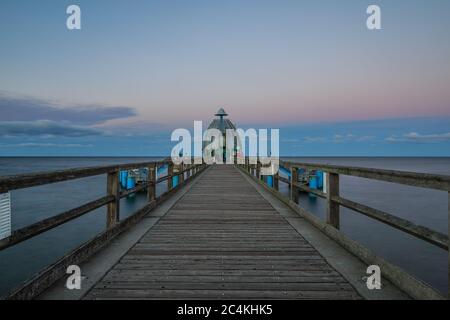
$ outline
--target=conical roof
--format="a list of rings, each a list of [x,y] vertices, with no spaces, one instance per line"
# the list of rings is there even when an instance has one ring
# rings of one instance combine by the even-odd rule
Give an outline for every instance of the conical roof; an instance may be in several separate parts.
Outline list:
[[[229,115],[226,112],[223,108],[220,108],[215,115],[216,116],[220,117],[220,119],[213,119],[208,128],[209,129],[217,129],[221,131],[224,135],[227,129],[232,129],[236,130],[236,129],[235,125],[230,121],[232,120],[225,118],[226,119],[222,118]]]
[[[221,108],[216,112],[215,116],[228,116],[228,115],[224,109],[222,108]]]

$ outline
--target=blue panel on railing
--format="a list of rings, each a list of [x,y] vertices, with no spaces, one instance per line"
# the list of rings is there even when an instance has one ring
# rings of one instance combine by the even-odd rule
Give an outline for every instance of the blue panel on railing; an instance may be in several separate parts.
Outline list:
[[[273,187],[273,176],[267,176],[267,184],[269,187]]]
[[[309,180],[309,188],[313,189],[317,189],[318,187],[317,181],[318,182],[317,176],[311,176]],[[309,193],[309,196],[312,198],[316,198],[316,195],[311,193]]]
[[[320,189],[324,188],[323,187],[323,173],[324,175],[323,171],[318,171],[320,170],[316,171],[317,183],[317,187]]]
[[[136,184],[136,182],[135,177],[129,176],[127,179],[126,189],[128,190],[131,189],[135,188]]]
[[[316,176],[311,176],[309,180],[309,187],[312,189],[317,189],[318,187],[318,180]]]
[[[173,187],[176,187],[178,184],[179,180],[179,176],[174,176],[172,182]]]
[[[125,188],[127,187],[128,171],[121,171],[120,174],[120,182],[122,187]]]

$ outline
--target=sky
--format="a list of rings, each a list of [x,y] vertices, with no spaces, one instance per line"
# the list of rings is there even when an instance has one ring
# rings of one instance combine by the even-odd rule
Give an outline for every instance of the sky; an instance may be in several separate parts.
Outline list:
[[[162,1],[127,0],[1,0],[0,8],[0,156],[137,156],[168,155],[175,144],[169,140],[174,128],[193,129],[193,120],[203,120],[206,127],[219,107],[224,107],[239,128],[280,128],[280,154],[291,156],[450,156],[450,0],[370,0],[322,1],[304,0],[166,0]],[[381,8],[382,30],[368,30],[366,8],[374,3]],[[81,8],[81,30],[68,30],[66,8],[74,3]]]

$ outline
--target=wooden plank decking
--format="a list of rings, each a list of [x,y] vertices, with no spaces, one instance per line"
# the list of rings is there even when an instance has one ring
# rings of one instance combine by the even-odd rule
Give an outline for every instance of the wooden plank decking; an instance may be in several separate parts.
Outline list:
[[[154,299],[169,298],[238,299],[242,298],[257,299],[357,299],[361,298],[353,287],[336,271],[323,258],[257,191],[234,166],[212,166],[145,236],[140,239],[84,298],[91,299]]]

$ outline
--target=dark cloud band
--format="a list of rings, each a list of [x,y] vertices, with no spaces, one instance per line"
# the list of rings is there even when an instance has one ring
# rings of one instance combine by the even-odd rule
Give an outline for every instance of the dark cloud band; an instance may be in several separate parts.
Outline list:
[[[135,116],[136,112],[133,108],[122,106],[113,106],[109,107],[98,105],[87,105],[65,106],[57,104],[47,100],[34,98],[8,95],[0,92],[0,121],[33,121],[37,120],[66,121],[80,125],[91,125],[101,123],[108,120],[125,118]]]
[[[95,129],[80,126],[76,126],[66,123],[62,123],[46,120],[40,120],[36,121],[0,121],[0,137],[11,136],[55,136],[76,137],[80,137],[98,135],[102,135],[103,133]]]

